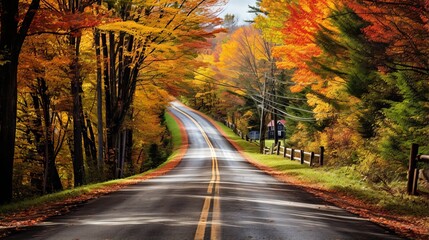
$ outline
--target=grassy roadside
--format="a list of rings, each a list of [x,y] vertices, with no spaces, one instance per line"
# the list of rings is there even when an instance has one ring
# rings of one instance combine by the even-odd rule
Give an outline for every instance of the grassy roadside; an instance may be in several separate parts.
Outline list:
[[[67,203],[76,201],[76,203],[82,202],[106,193],[114,191],[127,185],[133,184],[156,175],[155,173],[163,169],[173,161],[175,160],[180,153],[180,147],[182,144],[182,134],[179,126],[170,113],[166,113],[165,116],[167,126],[172,135],[173,151],[170,157],[165,162],[155,169],[150,170],[138,175],[127,177],[129,178],[120,179],[94,184],[90,184],[72,189],[70,189],[59,192],[17,202],[6,205],[0,206],[0,222],[4,215],[20,211],[41,207],[54,203],[60,203],[64,202]]]
[[[173,117],[168,111],[165,115],[165,122],[172,136],[173,150],[177,150],[182,144],[182,136],[179,125],[177,123]]]
[[[392,228],[399,232],[417,239],[429,239],[429,200],[427,196],[409,196],[400,192],[394,193],[382,190],[383,185],[377,185],[371,184],[364,180],[360,174],[353,167],[332,168],[328,167],[318,168],[311,168],[307,165],[302,165],[298,162],[289,160],[276,155],[265,155],[259,154],[259,148],[256,144],[247,142],[236,135],[231,130],[221,123],[217,123],[227,136],[243,150],[243,154],[247,157],[252,164],[258,166],[282,181],[286,181],[298,185],[319,196],[353,212],[369,218],[373,221],[377,222]],[[405,186],[405,182],[400,182],[396,188],[401,189]]]

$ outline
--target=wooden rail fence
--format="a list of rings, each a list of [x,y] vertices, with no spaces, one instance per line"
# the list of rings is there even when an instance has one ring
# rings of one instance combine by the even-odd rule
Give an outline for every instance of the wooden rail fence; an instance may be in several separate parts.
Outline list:
[[[311,167],[316,165],[323,166],[324,164],[324,154],[325,150],[322,145],[319,149],[319,153],[307,152],[303,150],[291,148],[287,148],[282,146],[280,141],[277,145],[273,144],[270,148],[266,147],[264,149],[264,154],[272,154],[281,155],[285,158],[288,158],[292,160],[300,161],[301,164],[309,164]],[[239,136],[247,141],[253,142],[246,135],[236,128],[235,124],[225,121],[225,125],[231,129]]]
[[[264,153],[265,154],[272,154],[281,155],[285,158],[292,160],[300,161],[301,164],[308,164],[311,166],[317,165],[322,166],[324,165],[324,154],[325,150],[323,146],[322,145],[319,149],[319,153],[317,154],[313,152],[307,152],[301,149],[288,148],[281,146],[281,142],[280,143],[279,141],[277,145],[273,144],[270,148],[266,147],[265,146]]]
[[[418,153],[419,145],[417,144],[412,144],[410,153],[409,166],[408,172],[407,193],[410,195],[416,195],[417,193],[417,188],[419,177],[419,172],[418,163],[421,162],[425,163],[429,163],[429,155],[419,155]]]

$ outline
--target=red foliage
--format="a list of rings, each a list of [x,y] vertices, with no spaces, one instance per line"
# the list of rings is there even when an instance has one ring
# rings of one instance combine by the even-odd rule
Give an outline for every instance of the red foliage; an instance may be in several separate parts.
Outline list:
[[[356,12],[362,19],[366,20],[369,24],[363,31],[369,40],[386,44],[385,58],[390,64],[382,67],[395,68],[403,68],[411,70],[429,73],[429,45],[428,41],[429,37],[429,0],[345,0],[346,4]]]
[[[85,29],[92,28],[103,22],[109,21],[116,21],[116,19],[110,18],[108,16],[110,12],[104,11],[103,7],[96,5],[87,6],[83,12],[66,10],[68,7],[55,5],[45,0],[41,5],[40,9],[38,10],[32,23],[28,35],[36,35],[45,33],[63,35],[70,35],[76,37],[81,35],[81,31]],[[20,3],[20,9],[28,9],[27,3]],[[20,20],[24,17],[22,12],[20,14]]]
[[[289,16],[285,22],[282,31],[284,38],[284,45],[274,48],[274,56],[281,59],[277,64],[279,68],[292,69],[296,69],[292,79],[292,80],[298,84],[291,89],[294,91],[299,91],[306,86],[312,85],[312,82],[316,82],[319,81],[319,77],[311,71],[309,66],[307,64],[312,58],[320,55],[323,51],[315,44],[315,34],[321,29],[321,25],[329,13],[329,0],[302,0],[297,3],[290,3],[287,5]],[[318,90],[319,86],[313,86],[314,90]]]

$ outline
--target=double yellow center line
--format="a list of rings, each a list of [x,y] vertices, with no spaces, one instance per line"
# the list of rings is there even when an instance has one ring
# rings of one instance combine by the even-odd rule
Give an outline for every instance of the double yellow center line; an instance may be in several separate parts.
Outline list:
[[[205,238],[206,231],[210,210],[213,204],[211,223],[211,228],[210,239],[215,240],[220,239],[220,204],[219,189],[220,177],[218,161],[216,155],[215,149],[213,145],[205,132],[200,124],[192,117],[190,115],[174,106],[172,108],[181,113],[191,120],[197,127],[201,133],[207,144],[210,150],[212,163],[212,176],[207,191],[207,195],[204,202],[194,239],[197,240],[201,240]]]

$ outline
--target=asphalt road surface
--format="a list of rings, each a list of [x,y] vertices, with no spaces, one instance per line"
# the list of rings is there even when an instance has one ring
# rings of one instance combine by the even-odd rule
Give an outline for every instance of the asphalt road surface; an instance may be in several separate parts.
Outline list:
[[[278,181],[247,163],[210,123],[196,113],[177,103],[173,103],[170,109],[184,124],[189,135],[189,148],[182,162],[173,170],[166,175],[158,177],[104,196],[81,206],[64,216],[53,217],[40,224],[25,231],[9,236],[8,239],[135,239],[300,239],[401,239],[383,228],[323,201],[312,195],[293,186]]]

